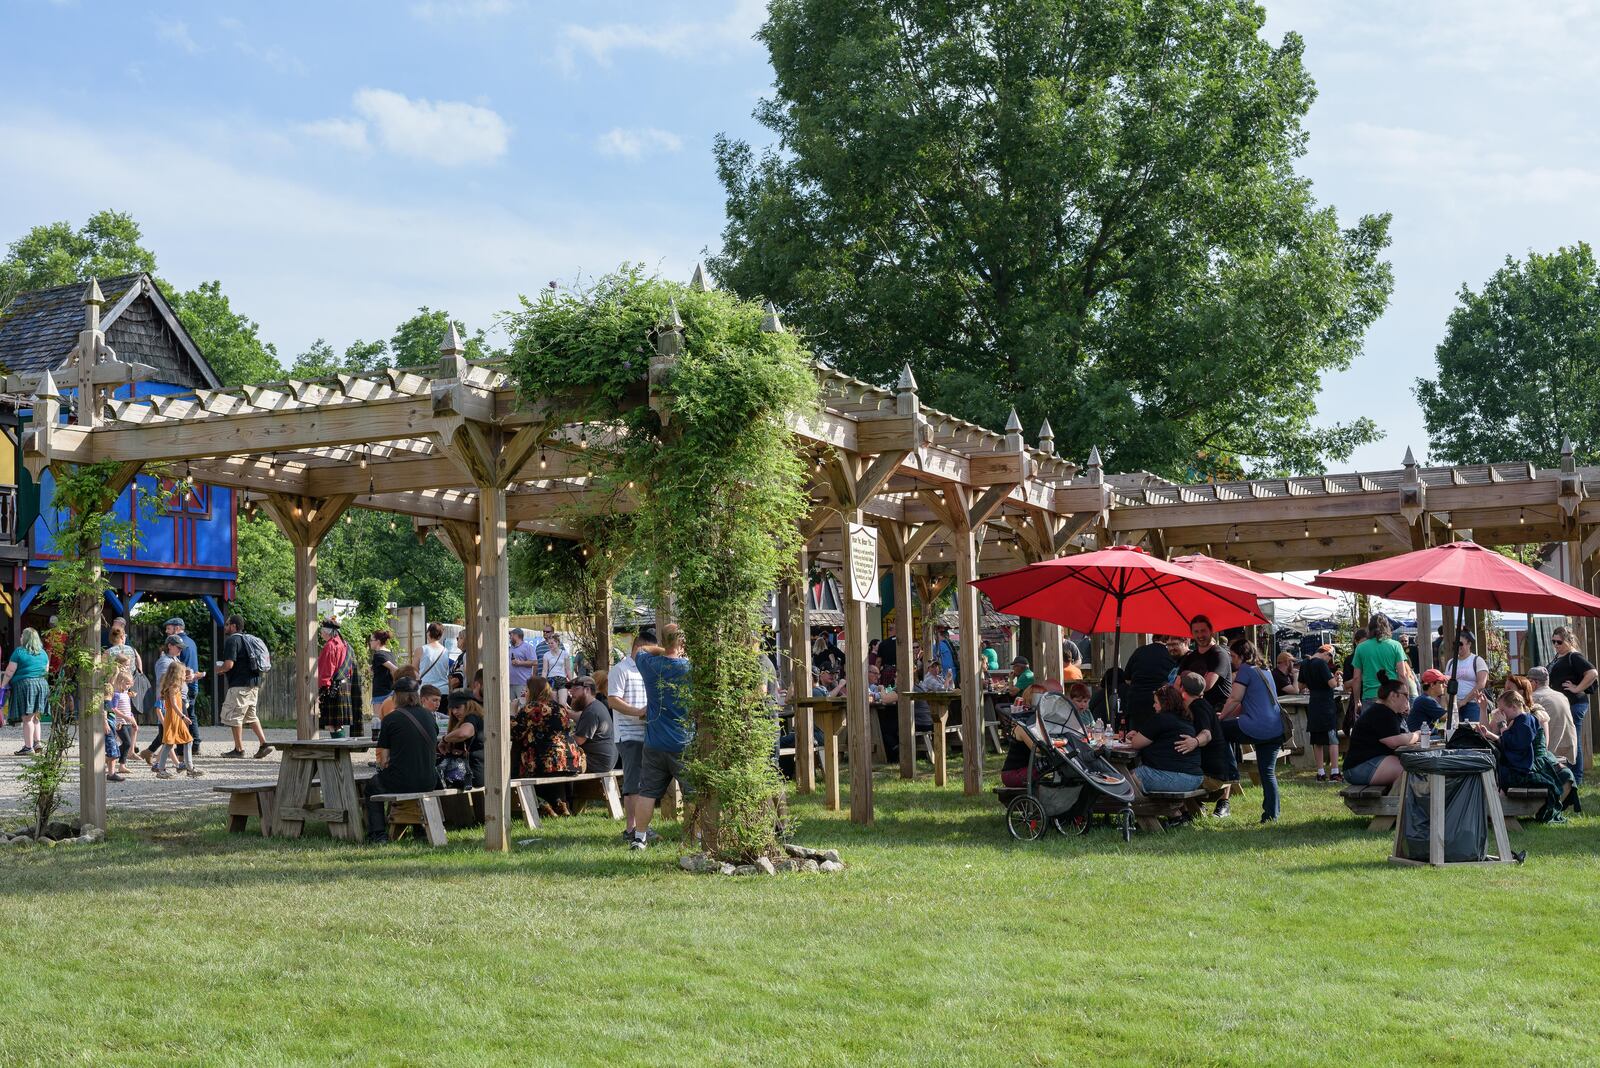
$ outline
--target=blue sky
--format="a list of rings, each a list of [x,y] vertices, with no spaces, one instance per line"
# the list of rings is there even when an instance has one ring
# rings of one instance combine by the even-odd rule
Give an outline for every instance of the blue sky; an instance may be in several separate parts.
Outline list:
[[[357,337],[383,337],[421,303],[486,326],[521,293],[635,260],[679,277],[719,238],[723,203],[709,153],[717,132],[765,140],[749,113],[771,80],[764,53],[750,38],[763,16],[760,0],[559,4],[517,0],[245,4],[0,0],[0,242],[36,224],[114,206],[136,215],[168,278],[184,288],[215,276],[287,360],[321,336],[340,346]],[[1594,239],[1600,202],[1600,139],[1591,122],[1600,62],[1600,4],[1568,0],[1515,5],[1489,0],[1418,0],[1408,3],[1273,0],[1266,35],[1301,31],[1320,94],[1308,120],[1312,143],[1303,168],[1342,217],[1394,211],[1395,296],[1354,367],[1323,382],[1321,408],[1330,419],[1370,414],[1389,434],[1349,465],[1365,471],[1396,466],[1407,445],[1427,451],[1410,383],[1426,373],[1459,284],[1479,285],[1507,255]]]

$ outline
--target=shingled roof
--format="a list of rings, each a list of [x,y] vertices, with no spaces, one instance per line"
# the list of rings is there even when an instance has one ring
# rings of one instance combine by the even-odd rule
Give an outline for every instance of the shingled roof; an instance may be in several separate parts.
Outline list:
[[[134,273],[98,280],[105,301],[100,322],[109,343],[123,362],[146,362],[158,368],[160,380],[172,385],[216,388],[221,384],[148,274]],[[0,374],[24,374],[59,370],[72,352],[84,323],[84,282],[75,283],[17,294],[0,313]]]

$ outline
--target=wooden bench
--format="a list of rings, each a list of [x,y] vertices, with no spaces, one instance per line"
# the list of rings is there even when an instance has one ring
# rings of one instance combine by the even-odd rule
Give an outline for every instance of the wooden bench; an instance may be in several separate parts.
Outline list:
[[[211,790],[228,796],[229,833],[244,833],[247,829],[248,819],[254,817],[259,818],[262,836],[271,836],[276,799],[277,780],[213,786]],[[364,770],[355,774],[358,783],[371,779],[376,772],[369,770]],[[313,804],[320,804],[320,791],[314,786],[312,792]]]
[[[1367,830],[1377,832],[1389,831],[1394,827],[1399,810],[1399,791],[1391,792],[1389,786],[1361,786],[1351,784],[1340,790],[1339,795],[1348,809],[1355,815],[1371,818]]]
[[[1520,818],[1535,818],[1547,800],[1547,792],[1543,788],[1533,787],[1509,787],[1500,791],[1504,813],[1508,830],[1521,830]]]
[[[612,819],[622,819],[624,815],[620,790],[622,775],[620,768],[607,772],[588,772],[575,775],[555,775],[512,779],[509,784],[521,807],[527,825],[531,830],[540,828],[539,804],[536,788],[540,786],[572,786],[572,810],[576,815],[589,800],[603,800]],[[668,796],[676,800],[676,783]]]
[[[1163,820],[1174,819],[1194,810],[1206,799],[1206,791],[1198,789],[1178,792],[1144,791],[1133,801],[1133,812],[1138,825],[1142,830],[1156,832],[1165,831]]]
[[[387,826],[390,839],[397,839],[406,828],[418,828],[424,833],[430,846],[439,847],[446,843],[444,818],[442,804],[450,799],[459,798],[475,805],[481,802],[484,792],[484,788],[477,787],[466,790],[438,790],[422,792],[372,795],[371,800],[382,802],[387,806]]]

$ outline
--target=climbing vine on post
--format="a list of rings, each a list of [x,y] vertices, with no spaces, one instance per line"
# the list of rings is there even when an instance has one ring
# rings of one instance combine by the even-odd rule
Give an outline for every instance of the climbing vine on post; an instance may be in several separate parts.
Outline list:
[[[771,760],[777,728],[764,696],[765,677],[760,641],[763,608],[776,584],[798,557],[800,523],[808,508],[805,465],[791,441],[790,419],[816,411],[818,387],[808,354],[760,305],[723,292],[677,286],[626,268],[580,293],[545,293],[512,317],[510,367],[526,397],[566,404],[567,422],[601,422],[607,429],[582,445],[593,454],[597,483],[637,500],[625,541],[652,567],[672,576],[676,610],[692,665],[689,704],[696,732],[688,758],[697,793],[693,819],[704,849],[727,860],[776,854],[776,819],[784,788]]]

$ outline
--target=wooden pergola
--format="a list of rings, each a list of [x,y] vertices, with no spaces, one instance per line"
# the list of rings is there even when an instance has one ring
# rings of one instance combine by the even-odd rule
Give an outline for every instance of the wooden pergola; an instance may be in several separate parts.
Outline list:
[[[1056,455],[1048,422],[1030,447],[1014,414],[1002,434],[923,407],[909,368],[886,390],[818,364],[821,410],[790,421],[796,444],[813,461],[812,502],[799,574],[818,566],[842,570],[849,692],[864,702],[869,600],[848,577],[870,565],[892,576],[895,605],[928,604],[953,582],[961,626],[964,790],[978,794],[983,780],[979,604],[972,579],[1097,544],[1142,543],[1161,554],[1201,551],[1263,570],[1323,568],[1388,555],[1470,532],[1486,543],[1566,541],[1575,580],[1592,591],[1600,535],[1600,469],[1576,469],[1568,452],[1559,471],[1540,471],[1525,463],[1422,470],[1409,457],[1398,471],[1183,486],[1147,474],[1107,475],[1095,450],[1082,468]],[[297,732],[311,738],[316,732],[317,549],[322,536],[350,507],[387,511],[437,531],[465,566],[468,636],[464,645],[485,676],[486,847],[506,849],[510,799],[506,543],[513,530],[569,539],[581,537],[578,517],[633,509],[632,491],[603,483],[597,455],[616,430],[606,422],[564,422],[562,404],[523,397],[501,366],[468,361],[453,326],[442,344],[438,366],[123,400],[107,399],[108,383],[125,382],[90,317],[79,350],[76,419],[60,423],[63,399],[49,375],[39,383],[23,458],[31,468],[116,460],[123,478],[153,464],[246,493],[271,513],[295,548]],[[780,591],[781,670],[791,688],[809,686],[809,629],[801,583]],[[679,328],[667,323],[633,401],[671,412],[670,373]],[[852,820],[873,820],[871,732],[850,730],[850,807]],[[1032,626],[1032,658],[1045,676],[1061,677],[1060,628]],[[811,725],[802,709],[796,726],[798,790],[812,790]],[[104,779],[81,775],[83,819],[104,826]],[[94,768],[103,754],[103,723],[90,716],[79,757]],[[898,677],[913,679],[911,640],[898,642]],[[898,708],[902,739],[913,737],[911,698]],[[848,532],[864,527],[876,531],[878,552]],[[913,746],[901,745],[901,775],[911,778]]]

